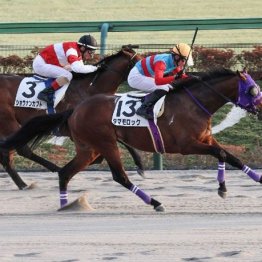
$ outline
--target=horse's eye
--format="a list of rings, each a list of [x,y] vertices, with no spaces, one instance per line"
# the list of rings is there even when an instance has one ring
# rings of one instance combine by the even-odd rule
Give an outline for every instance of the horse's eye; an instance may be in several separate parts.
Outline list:
[[[249,91],[250,94],[254,97],[256,97],[259,93],[259,88],[256,86],[252,86]]]

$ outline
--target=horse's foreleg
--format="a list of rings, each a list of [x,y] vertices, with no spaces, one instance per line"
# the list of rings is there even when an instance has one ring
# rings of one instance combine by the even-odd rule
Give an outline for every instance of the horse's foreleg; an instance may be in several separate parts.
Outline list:
[[[217,180],[219,184],[218,193],[219,196],[223,198],[227,197],[226,196],[227,191],[225,181],[225,162],[220,162],[219,160],[218,165],[218,169]]]
[[[232,166],[233,166],[239,169],[245,173],[252,179],[256,182],[262,183],[262,176],[256,173],[256,172],[246,165],[243,164],[242,161],[237,158],[225,150],[223,149],[219,149],[223,151],[219,154],[223,156],[224,162],[226,162]]]
[[[5,153],[0,153],[0,162],[3,166],[6,171],[17,186],[20,190],[26,189],[28,186],[22,179],[13,167],[13,153],[7,152]]]
[[[218,167],[217,180],[219,184],[218,193],[219,196],[223,198],[227,197],[226,196],[227,191],[225,181],[225,162],[223,161],[218,161]],[[219,143],[218,143],[214,137],[210,137],[209,143],[210,143],[214,146],[219,147],[217,148],[222,148]]]
[[[32,150],[27,146],[25,146],[16,150],[19,155],[29,159],[43,166],[52,172],[58,172],[60,169],[61,168],[51,162],[39,156],[32,152]]]
[[[219,146],[210,145],[196,141],[195,143],[189,143],[190,146],[185,149],[184,148],[183,154],[194,154],[211,155],[217,158],[221,163],[225,162],[231,165],[232,166],[237,168],[244,172],[251,178],[256,182],[258,182],[262,183],[262,176],[258,174],[248,166],[243,164],[240,160],[231,154],[221,147]]]
[[[129,190],[143,200],[146,204],[151,205],[153,206],[156,211],[164,211],[164,208],[161,203],[156,200],[153,198],[148,194],[137,186],[132,183],[131,182],[128,177],[124,170],[123,166],[121,162],[119,151],[116,145],[114,148],[107,147],[107,152],[103,153],[103,155],[106,159],[109,165],[114,181],[115,181],[123,186]]]

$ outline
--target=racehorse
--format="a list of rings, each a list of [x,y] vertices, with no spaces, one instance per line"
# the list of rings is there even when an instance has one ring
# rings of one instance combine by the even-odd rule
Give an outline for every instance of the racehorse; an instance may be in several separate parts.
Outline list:
[[[217,179],[219,183],[218,194],[224,198],[227,191],[225,181],[225,162],[243,171],[256,182],[262,183],[262,177],[223,148],[211,134],[211,117],[217,110],[230,101],[253,114],[262,114],[262,94],[259,87],[248,74],[223,69],[205,73],[199,77],[190,77],[177,82],[174,86],[174,90],[169,92],[165,99],[164,111],[157,121],[163,140],[163,148],[166,153],[179,153],[185,155],[191,154],[210,155],[218,159],[218,170]],[[67,204],[67,187],[70,180],[75,174],[94,161],[100,154],[104,156],[111,170],[114,180],[141,198],[145,203],[153,206],[156,211],[164,211],[164,206],[130,181],[122,165],[116,141],[123,141],[131,146],[144,151],[155,152],[155,148],[147,127],[129,127],[115,126],[112,122],[112,117],[116,104],[116,97],[102,94],[90,97],[73,110],[49,116],[41,116],[31,120],[14,135],[4,142],[0,142],[0,148],[13,149],[19,148],[30,141],[35,145],[55,128],[60,126],[67,125],[69,129],[76,148],[76,156],[59,171],[60,202],[61,208]],[[134,110],[134,102],[129,104],[129,112]],[[92,112],[96,109],[96,115]]]
[[[56,108],[57,113],[71,108],[73,108],[86,98],[86,97],[100,93],[109,94],[114,94],[121,83],[128,78],[127,76],[132,67],[140,58],[132,48],[136,48],[137,46],[127,45],[129,46],[123,46],[122,50],[117,53],[107,57],[100,61],[97,65],[99,68],[96,72],[88,74],[78,74],[71,82],[65,95],[64,99],[60,102]],[[0,105],[0,138],[3,139],[12,134],[20,128],[20,126],[30,119],[38,115],[45,114],[45,110],[39,110],[31,108],[15,107],[14,103],[19,83],[23,80],[24,76],[12,75],[0,75]],[[27,185],[21,178],[14,168],[13,163],[13,152],[0,152],[0,162],[13,180],[19,189],[23,189],[27,188]],[[33,153],[31,149],[25,145],[25,146],[17,151],[19,155],[35,161],[53,172],[57,171],[61,168]],[[127,146],[127,148],[133,157],[135,162],[138,167],[138,171],[142,176],[143,172],[143,166],[140,157],[136,151]],[[33,89],[29,89],[28,96],[35,91]],[[60,135],[68,135],[66,132]]]

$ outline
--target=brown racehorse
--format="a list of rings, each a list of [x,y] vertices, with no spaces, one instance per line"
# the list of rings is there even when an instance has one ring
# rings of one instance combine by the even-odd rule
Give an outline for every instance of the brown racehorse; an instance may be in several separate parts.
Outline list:
[[[158,126],[162,134],[164,151],[170,153],[210,155],[218,159],[218,169],[219,195],[223,197],[226,192],[225,177],[225,162],[241,170],[257,182],[262,182],[262,177],[220,146],[211,133],[211,116],[220,108],[228,102],[231,102],[254,114],[261,114],[262,108],[262,94],[259,87],[247,73],[233,72],[229,70],[219,70],[204,74],[200,78],[190,77],[177,83],[174,91],[169,92],[165,100],[165,109],[163,113],[158,119]],[[91,163],[101,154],[105,157],[111,170],[114,180],[140,197],[146,204],[150,204],[158,211],[164,211],[163,205],[132,183],[127,176],[121,162],[117,141],[122,141],[140,150],[151,152],[156,151],[147,127],[125,127],[113,125],[111,120],[116,100],[115,96],[100,95],[89,97],[74,110],[54,115],[39,117],[31,120],[14,135],[6,141],[0,143],[0,148],[16,149],[33,140],[35,143],[48,134],[55,128],[64,124],[68,125],[73,140],[76,148],[76,155],[73,160],[63,167],[59,172],[60,201],[61,207],[67,205],[67,187],[70,180],[75,174]],[[130,103],[129,112],[134,111],[134,104]]]
[[[72,80],[64,98],[58,105],[56,109],[57,112],[65,111],[70,108],[73,108],[86,98],[86,97],[100,93],[109,94],[114,94],[121,83],[126,80],[128,74],[135,62],[139,60],[139,57],[132,48],[137,47],[130,45],[125,47],[117,53],[107,57],[99,62],[100,69],[96,72],[88,74],[79,74]],[[30,108],[14,107],[14,103],[18,86],[24,77],[16,75],[0,75],[0,127],[0,138],[3,139],[12,134],[20,128],[20,126],[30,119],[36,116],[45,114],[45,110],[39,110]],[[0,153],[0,162],[18,187],[19,189],[23,189],[27,187],[26,183],[21,178],[14,168],[13,163],[13,152],[7,152],[5,153]],[[42,165],[53,172],[58,171],[60,168],[48,161],[34,154],[29,147],[26,146],[18,150],[18,154],[34,161]],[[143,175],[143,166],[140,157],[135,150],[127,146],[138,167],[138,172]],[[97,116],[96,112],[93,113]],[[66,133],[61,135],[67,135]]]

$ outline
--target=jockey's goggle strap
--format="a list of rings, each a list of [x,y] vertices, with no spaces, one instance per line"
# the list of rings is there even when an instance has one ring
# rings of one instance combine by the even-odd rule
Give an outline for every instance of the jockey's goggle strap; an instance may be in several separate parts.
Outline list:
[[[177,56],[180,58],[174,60],[178,61],[177,62],[181,61],[186,62],[187,58],[186,57],[179,54],[173,53],[174,57]]]
[[[89,54],[94,54],[95,52],[97,50],[86,45],[82,45],[84,47],[85,47],[84,53],[85,52],[87,51]]]
[[[178,45],[176,45],[176,48],[179,54],[175,53],[174,54],[179,56],[178,62],[179,61],[186,61],[187,59],[187,57],[183,56],[180,51],[180,49]]]
[[[181,61],[186,62],[187,58],[183,56],[179,56],[178,62],[179,61]]]

